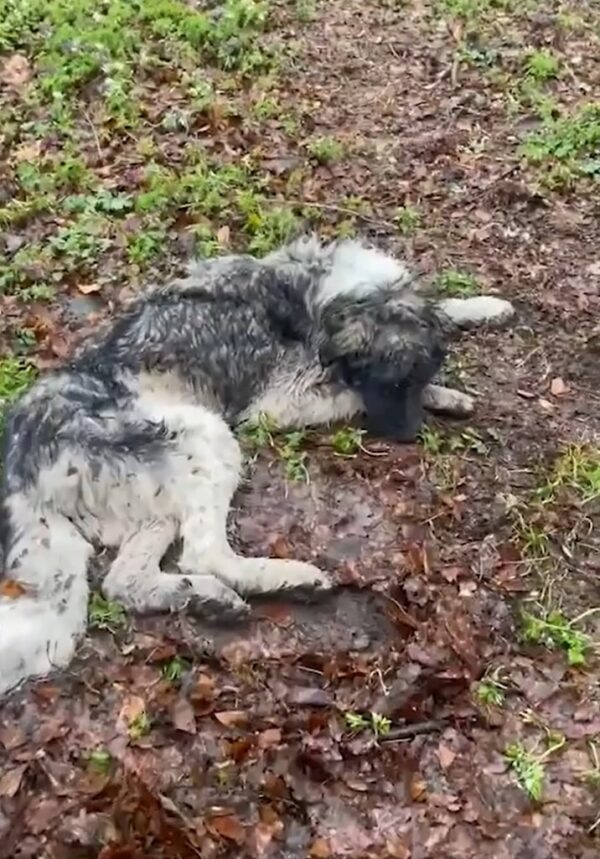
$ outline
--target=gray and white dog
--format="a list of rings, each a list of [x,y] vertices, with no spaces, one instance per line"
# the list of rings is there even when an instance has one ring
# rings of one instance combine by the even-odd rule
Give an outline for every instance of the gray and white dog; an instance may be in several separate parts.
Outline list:
[[[103,583],[104,594],[136,612],[189,611],[221,620],[247,614],[246,596],[289,590],[319,591],[331,587],[327,575],[311,564],[293,560],[239,557],[227,542],[226,523],[230,503],[240,477],[243,456],[231,427],[266,413],[281,427],[325,424],[364,413],[371,431],[400,440],[413,438],[422,420],[422,407],[466,413],[473,407],[467,395],[429,384],[443,362],[447,339],[453,329],[512,315],[511,305],[493,297],[436,305],[417,295],[405,265],[377,250],[354,240],[325,244],[306,236],[260,261],[247,256],[229,256],[192,264],[188,276],[141,296],[61,370],[45,376],[11,409],[6,423],[2,509],[2,538],[6,577],[20,582],[25,592],[18,598],[0,597],[0,694],[25,679],[67,664],[86,625],[88,594],[87,567],[95,543],[119,549]],[[181,537],[180,575],[163,572],[159,565],[170,543]]]

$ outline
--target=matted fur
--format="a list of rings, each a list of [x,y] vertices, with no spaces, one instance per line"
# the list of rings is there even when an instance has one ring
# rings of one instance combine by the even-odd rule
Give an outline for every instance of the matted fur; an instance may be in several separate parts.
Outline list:
[[[450,320],[414,291],[406,267],[379,251],[352,240],[324,245],[312,237],[301,239],[260,261],[246,256],[230,256],[191,265],[188,276],[141,296],[103,332],[84,346],[68,366],[39,380],[11,410],[6,424],[2,524],[6,576],[23,584],[27,594],[15,600],[0,598],[0,694],[25,679],[67,664],[86,625],[88,586],[86,568],[95,543],[119,548],[102,586],[104,594],[136,612],[187,610],[222,620],[241,617],[248,611],[245,596],[284,590],[328,590],[328,576],[307,562],[237,556],[227,542],[226,523],[230,502],[240,477],[242,456],[231,427],[267,411],[280,427],[325,424],[366,412],[385,434],[408,437],[418,426],[422,393],[441,363]],[[179,575],[162,572],[159,562],[176,536],[183,539]],[[434,408],[441,390],[431,386],[424,398]],[[396,417],[389,424],[390,395],[397,400]]]

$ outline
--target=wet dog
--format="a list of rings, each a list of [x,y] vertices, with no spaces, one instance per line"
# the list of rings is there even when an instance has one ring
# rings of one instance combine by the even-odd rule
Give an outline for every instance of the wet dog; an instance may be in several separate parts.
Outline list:
[[[225,532],[229,507],[241,474],[242,458],[232,427],[266,413],[280,428],[327,424],[363,413],[370,431],[397,440],[413,439],[421,424],[423,407],[462,412],[473,408],[466,395],[429,384],[442,365],[448,339],[456,328],[513,310],[497,298],[468,312],[426,301],[415,291],[411,275],[400,262],[355,240],[324,244],[308,236],[260,260],[245,256],[230,256],[192,264],[187,277],[148,291],[83,348],[65,368],[41,378],[10,411],[6,424],[2,508],[5,575],[21,584],[25,592],[19,599],[0,598],[0,692],[69,662],[86,624],[88,595],[87,566],[95,543],[119,549],[102,585],[104,594],[134,612],[189,611],[219,620],[243,617],[248,612],[247,596],[282,591],[322,592],[331,586],[326,574],[310,564],[293,560],[239,557],[230,546]],[[178,575],[162,572],[160,561],[175,537],[183,540]]]

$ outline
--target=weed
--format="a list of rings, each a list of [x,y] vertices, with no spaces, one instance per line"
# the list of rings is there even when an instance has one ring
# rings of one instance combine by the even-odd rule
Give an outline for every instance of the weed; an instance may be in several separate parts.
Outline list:
[[[527,795],[536,802],[542,798],[545,775],[545,769],[542,761],[537,758],[523,746],[519,741],[508,745],[505,750],[504,756],[510,767],[514,771],[518,784]]]
[[[102,749],[98,749],[92,752],[91,752],[88,758],[88,768],[91,772],[103,775],[108,774],[111,770],[113,759],[111,755],[108,751]]]
[[[331,438],[331,443],[334,450],[338,455],[349,457],[355,456],[362,447],[362,441],[365,431],[361,429],[353,427],[342,427]]]
[[[478,684],[475,691],[476,697],[479,702],[485,706],[492,707],[501,707],[504,703],[505,699],[506,685],[501,681],[499,669],[485,675]]]
[[[480,292],[479,282],[475,276],[469,273],[453,269],[449,269],[440,273],[435,280],[435,284],[440,292],[449,297],[467,297],[475,295]]]
[[[549,535],[539,516],[539,511],[532,512],[526,507],[514,506],[511,510],[515,539],[523,555],[533,561],[543,561],[549,557],[551,544]]]
[[[145,710],[137,714],[128,724],[128,736],[133,740],[137,740],[146,735],[150,732],[152,724],[151,719]]]
[[[311,156],[320,164],[327,165],[340,161],[344,155],[345,149],[343,144],[335,138],[326,136],[322,136],[314,139],[307,143],[307,150]]]
[[[545,777],[545,762],[551,755],[565,744],[565,737],[546,732],[550,745],[542,754],[536,754],[536,750],[529,750],[520,742],[509,744],[504,751],[504,756],[514,773],[520,787],[534,801],[540,801],[542,797]]]
[[[20,357],[8,356],[0,359],[0,409],[21,395],[34,381],[36,374],[35,368],[26,360]]]
[[[172,683],[176,683],[181,680],[183,675],[189,668],[189,663],[185,660],[177,656],[175,656],[168,662],[163,665],[161,671],[163,678]]]
[[[316,9],[316,0],[296,0],[295,4],[296,16],[301,23],[309,23],[315,17]]]
[[[525,74],[529,79],[533,80],[537,83],[544,83],[558,76],[560,68],[560,60],[549,50],[545,48],[528,52],[525,57],[523,65]]]
[[[129,262],[142,268],[148,264],[163,251],[167,237],[166,231],[159,227],[149,227],[129,237],[127,245],[127,257]]]
[[[251,451],[255,452],[262,449],[274,446],[274,436],[277,431],[277,426],[267,413],[261,413],[256,421],[243,423],[238,431],[242,441]]]
[[[427,454],[434,457],[441,455],[450,455],[458,453],[472,452],[484,455],[488,454],[488,448],[475,430],[468,428],[461,433],[444,436],[440,432],[433,428],[426,426],[420,430],[419,439]]]
[[[386,717],[373,711],[368,716],[361,714],[350,712],[344,714],[345,721],[349,729],[353,731],[361,731],[370,729],[374,733],[375,738],[384,737],[390,732],[391,726],[391,721]]]
[[[120,603],[104,598],[100,593],[94,592],[91,597],[88,608],[88,620],[92,628],[107,630],[114,632],[116,629],[121,628],[126,624],[126,615],[125,610]]]
[[[278,117],[280,114],[282,109],[280,104],[276,99],[268,97],[263,97],[252,105],[251,111],[253,116],[260,121],[264,121]]]
[[[592,177],[600,175],[600,160],[597,155],[600,144],[600,103],[592,103],[578,109],[570,116],[563,116],[556,118],[548,117],[544,122],[541,129],[529,135],[520,146],[519,152],[527,161],[541,169],[545,182],[553,187],[571,184],[575,179],[587,176]]]
[[[574,491],[584,503],[589,503],[600,496],[600,452],[596,447],[589,445],[569,445],[556,461],[549,476],[536,491],[536,497],[543,505],[555,501],[561,489],[568,488]]]
[[[522,611],[522,633],[524,641],[535,644],[540,644],[550,649],[560,649],[566,652],[568,662],[572,666],[580,666],[585,664],[593,643],[591,637],[575,628],[581,617],[571,621],[564,617],[561,611],[555,609],[549,611],[542,616],[536,616],[526,611]]]
[[[245,219],[244,230],[249,238],[247,251],[258,256],[264,255],[288,240],[298,227],[298,220],[290,208],[268,208],[262,199],[253,194],[246,194],[245,197],[240,196],[240,200],[245,211]]]
[[[284,471],[286,478],[294,482],[308,482],[309,474],[306,462],[307,456],[306,452],[299,450],[307,434],[303,431],[299,430],[285,434],[282,438],[281,443],[276,444],[276,451],[284,466]]]
[[[404,206],[397,209],[395,217],[395,221],[401,233],[409,235],[415,232],[421,225],[421,215],[415,208],[408,206]]]
[[[63,257],[68,267],[72,268],[93,263],[103,251],[107,249],[110,243],[108,239],[101,235],[106,226],[106,221],[99,216],[83,215],[69,226],[60,227],[57,233],[48,240],[48,247],[57,254]]]

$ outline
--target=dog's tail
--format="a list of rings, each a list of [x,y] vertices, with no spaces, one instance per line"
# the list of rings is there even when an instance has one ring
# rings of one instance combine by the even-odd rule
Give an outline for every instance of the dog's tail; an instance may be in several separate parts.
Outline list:
[[[26,678],[46,674],[58,667],[64,667],[73,655],[78,637],[84,632],[86,624],[88,591],[87,566],[92,547],[69,520],[59,514],[47,513],[42,517],[35,517],[27,524],[18,520],[15,537],[5,558],[6,568],[4,578],[0,577],[0,695],[10,690]]]

